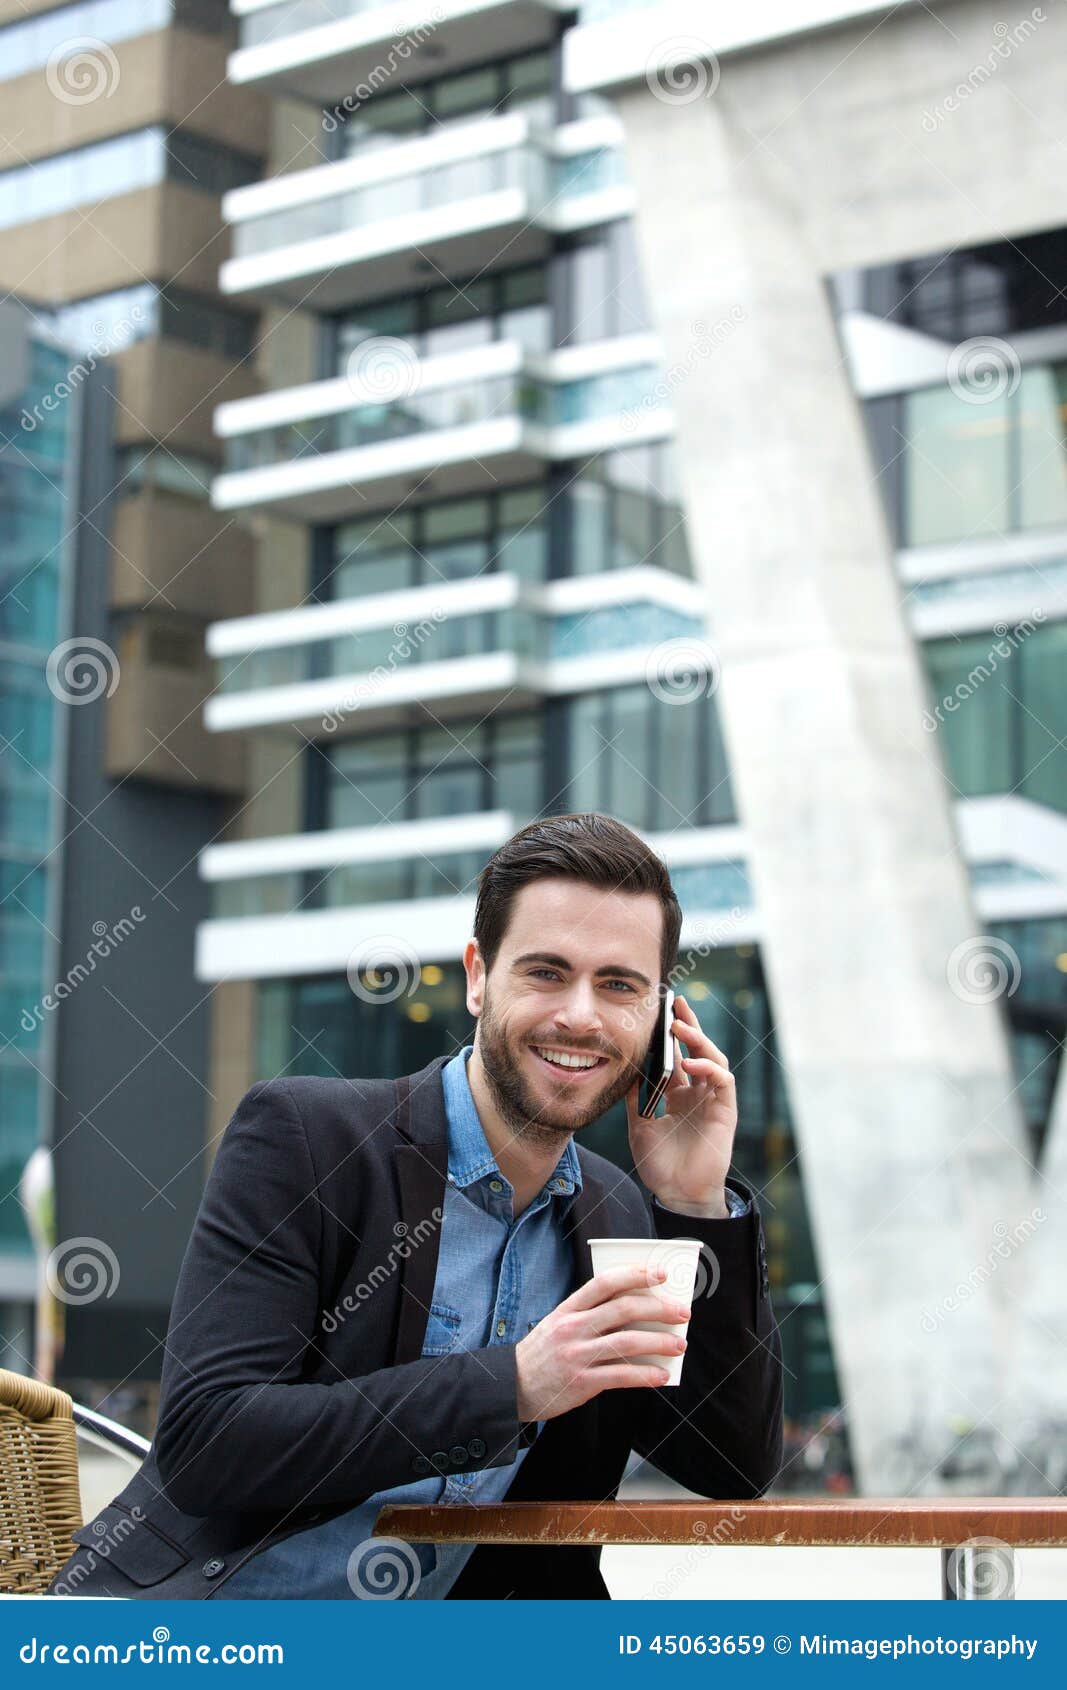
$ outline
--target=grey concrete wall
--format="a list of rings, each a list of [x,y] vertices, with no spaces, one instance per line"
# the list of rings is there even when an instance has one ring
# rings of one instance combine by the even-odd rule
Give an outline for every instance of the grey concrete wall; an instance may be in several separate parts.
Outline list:
[[[948,244],[967,220],[933,214],[937,169],[893,135],[892,113],[908,88],[925,103],[969,49],[942,52],[934,22],[906,16],[870,57],[859,49],[829,93],[819,83],[820,67],[843,56],[840,36],[726,66],[713,98],[658,98],[643,82],[616,94],[637,201],[637,228],[648,297],[665,343],[690,544],[722,663],[720,705],[761,920],[764,959],[794,1108],[808,1200],[861,1485],[870,1494],[943,1489],[935,1469],[956,1417],[1011,1427],[1005,1391],[1012,1304],[1009,1274],[991,1274],[962,1300],[954,1290],[1032,1207],[1029,1169],[1001,1005],[978,992],[957,947],[981,943],[935,736],[924,733],[925,682],[897,589],[892,549],[821,271],[833,265]],[[987,215],[972,213],[967,238],[990,233]],[[993,169],[989,141],[974,174]],[[875,209],[862,202],[878,180]]]

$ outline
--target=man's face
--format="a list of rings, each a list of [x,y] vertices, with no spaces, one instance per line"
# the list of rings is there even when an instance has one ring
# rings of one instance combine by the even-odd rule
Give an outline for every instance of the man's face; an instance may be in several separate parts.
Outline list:
[[[658,898],[652,893],[607,892],[574,880],[545,878],[524,887],[513,901],[507,930],[488,978],[475,945],[468,946],[469,1006],[479,1017],[475,1041],[498,1108],[515,1130],[571,1133],[595,1120],[625,1094],[641,1071],[659,1008],[660,948],[664,915]],[[567,1057],[582,1059],[582,1066],[566,1065]]]

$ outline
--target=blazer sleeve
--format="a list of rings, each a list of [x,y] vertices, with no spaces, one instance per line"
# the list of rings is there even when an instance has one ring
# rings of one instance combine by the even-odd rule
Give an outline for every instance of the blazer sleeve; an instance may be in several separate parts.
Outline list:
[[[312,1159],[300,1113],[284,1080],[254,1085],[242,1098],[219,1144],[180,1271],[167,1334],[154,1453],[166,1491],[178,1508],[194,1515],[351,1503],[434,1470],[427,1454],[464,1443],[480,1468],[513,1462],[520,1440],[513,1345],[427,1358],[329,1382],[301,1382],[322,1310],[319,1280],[321,1217]]]
[[[752,1499],[763,1494],[781,1469],[783,1443],[783,1376],[781,1342],[768,1291],[762,1226],[753,1193],[731,1174],[730,1185],[750,1202],[747,1211],[718,1220],[705,1220],[676,1213],[655,1203],[649,1206],[658,1237],[699,1237],[703,1244],[680,1385],[605,1393],[613,1411],[620,1414],[632,1449],[686,1488],[708,1499]]]

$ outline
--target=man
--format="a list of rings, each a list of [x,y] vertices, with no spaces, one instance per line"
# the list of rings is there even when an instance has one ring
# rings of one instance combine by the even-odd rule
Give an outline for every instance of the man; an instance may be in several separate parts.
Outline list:
[[[664,864],[632,831],[606,815],[579,814],[540,819],[513,836],[481,871],[473,936],[463,953],[474,1044],[397,1081],[281,1077],[250,1088],[223,1134],[184,1260],[168,1327],[158,1426],[151,1454],[124,1492],[76,1535],[82,1547],[53,1580],[53,1593],[145,1597],[606,1597],[597,1548],[431,1546],[371,1539],[383,1502],[613,1499],[631,1450],[701,1496],[755,1498],[773,1481],[782,1455],[781,1343],[769,1303],[763,1234],[752,1193],[728,1172],[738,1111],[730,1067],[680,995],[672,1031],[684,1049],[658,1119],[638,1115],[639,1075],[652,1038],[662,986],[674,972],[682,916]],[[592,1278],[590,1237],[652,1236],[701,1239],[703,1259],[686,1340],[635,1329],[640,1320],[686,1321],[690,1307],[656,1299],[664,1269],[616,1269]],[[584,1128],[625,1097],[633,1161],[647,1190],[579,1143]],[[681,1385],[664,1389],[665,1369],[636,1356],[685,1354]]]

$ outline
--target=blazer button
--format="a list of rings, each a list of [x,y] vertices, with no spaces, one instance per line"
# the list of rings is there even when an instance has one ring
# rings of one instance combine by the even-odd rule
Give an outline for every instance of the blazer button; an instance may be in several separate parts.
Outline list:
[[[470,1440],[468,1446],[469,1453],[471,1457],[476,1459],[485,1455],[486,1451],[485,1441],[477,1437]]]
[[[213,1558],[204,1563],[202,1570],[203,1576],[210,1578],[217,1576],[224,1569],[226,1564],[224,1559],[218,1558]]]
[[[451,1462],[457,1466],[461,1466],[465,1465],[469,1458],[469,1453],[466,1447],[458,1444],[450,1449],[449,1454]]]
[[[439,1471],[443,1472],[449,1464],[449,1459],[448,1454],[444,1451],[439,1451],[434,1453],[431,1459],[432,1467]]]
[[[425,1456],[420,1454],[415,1457],[411,1463],[412,1470],[420,1474],[424,1474],[430,1472],[431,1468],[430,1460]]]

